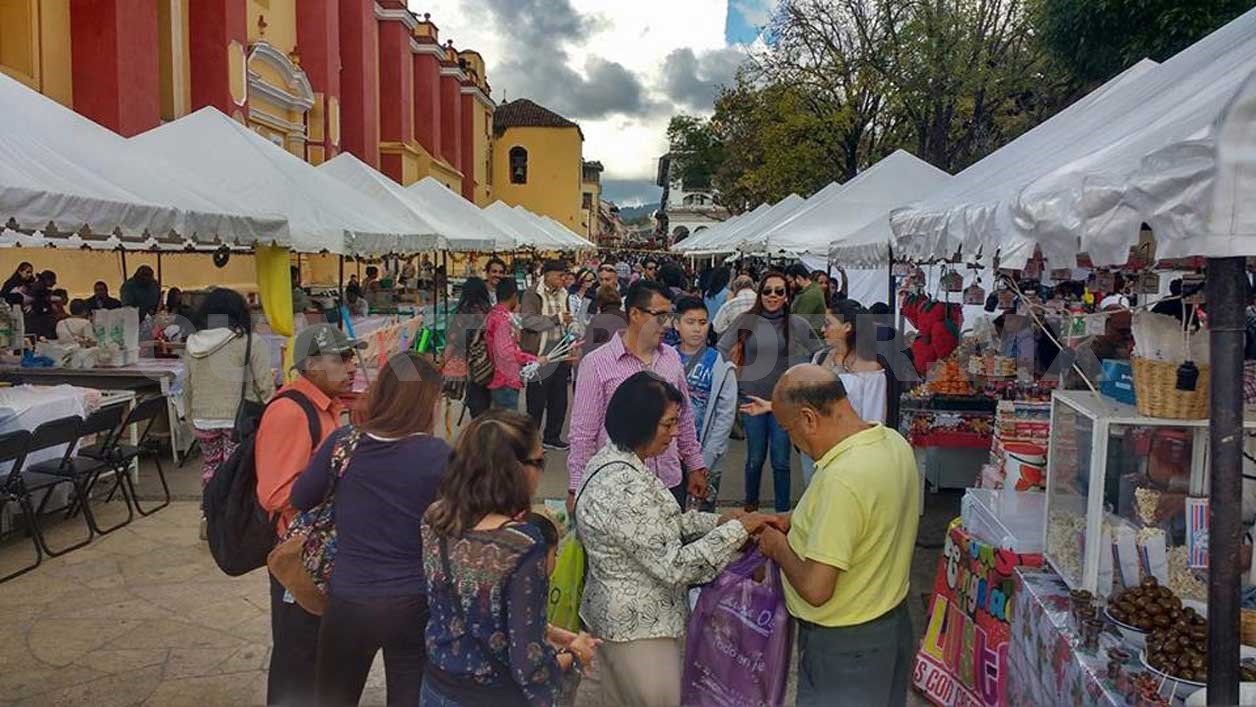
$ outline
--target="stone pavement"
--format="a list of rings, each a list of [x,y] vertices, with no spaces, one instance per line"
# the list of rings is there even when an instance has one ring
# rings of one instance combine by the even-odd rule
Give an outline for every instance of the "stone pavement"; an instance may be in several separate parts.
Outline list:
[[[177,501],[169,507],[60,558],[46,559],[38,569],[0,585],[0,705],[198,705],[263,705],[270,640],[267,579],[263,570],[235,579],[221,574],[198,536],[199,461],[193,457],[183,468],[166,470]],[[918,547],[914,557],[909,605],[918,634],[924,630],[922,595],[931,589],[939,549]],[[939,543],[947,523],[958,514],[958,494],[929,495],[919,534],[922,543]],[[721,490],[721,504],[738,505],[743,492],[744,443],[734,442],[724,463],[726,481]],[[563,499],[566,487],[565,454],[551,452],[539,497]],[[0,576],[29,557],[29,541],[19,535],[0,540]],[[362,700],[363,705],[385,705],[382,659],[377,659]],[[81,520],[51,521],[54,548],[82,534]],[[141,472],[141,494],[152,499],[158,489],[150,461]],[[763,506],[770,507],[770,474],[765,474]],[[117,502],[103,510],[105,524],[117,513]],[[803,490],[795,460],[794,497]],[[912,693],[908,704],[924,704]]]

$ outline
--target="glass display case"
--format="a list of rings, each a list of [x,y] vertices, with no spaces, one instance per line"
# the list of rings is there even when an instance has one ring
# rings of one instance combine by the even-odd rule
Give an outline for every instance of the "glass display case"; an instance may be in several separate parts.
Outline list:
[[[1135,408],[1088,391],[1058,391],[1053,394],[1051,434],[1048,455],[1046,525],[1044,532],[1045,558],[1072,589],[1083,589],[1105,596],[1140,575],[1152,574],[1183,598],[1206,600],[1207,472],[1208,420],[1155,419],[1138,414]],[[1248,418],[1245,428],[1256,429],[1256,419]]]

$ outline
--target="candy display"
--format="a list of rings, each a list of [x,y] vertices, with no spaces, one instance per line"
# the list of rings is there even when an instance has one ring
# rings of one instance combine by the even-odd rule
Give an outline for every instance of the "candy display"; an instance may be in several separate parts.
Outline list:
[[[934,377],[927,385],[928,391],[935,394],[964,396],[973,394],[973,388],[959,363],[954,359],[947,359],[938,365],[934,370]]]
[[[1168,628],[1184,615],[1182,601],[1169,588],[1160,586],[1155,578],[1150,576],[1143,579],[1140,585],[1122,591],[1110,600],[1108,610],[1110,616],[1117,621],[1134,627],[1142,631],[1150,631]],[[1187,611],[1194,613],[1188,606]]]
[[[1207,678],[1207,620],[1189,607],[1170,613],[1157,615],[1166,619],[1166,624],[1153,630],[1147,638],[1147,662],[1153,668],[1165,674],[1178,679],[1202,683]]]

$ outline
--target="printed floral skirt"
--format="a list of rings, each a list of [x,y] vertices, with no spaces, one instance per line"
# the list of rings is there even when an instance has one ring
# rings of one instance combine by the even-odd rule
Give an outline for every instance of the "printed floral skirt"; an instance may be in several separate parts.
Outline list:
[[[234,451],[237,445],[232,439],[232,429],[219,429],[203,430],[194,428],[194,433],[201,448],[201,453],[203,464],[202,480],[202,490],[213,477],[221,464],[227,460]]]

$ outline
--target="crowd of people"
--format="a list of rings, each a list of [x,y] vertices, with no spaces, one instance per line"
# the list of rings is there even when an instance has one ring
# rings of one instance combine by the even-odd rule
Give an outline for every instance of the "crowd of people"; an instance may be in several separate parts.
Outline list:
[[[917,480],[912,453],[898,433],[883,427],[885,386],[863,385],[858,377],[883,377],[873,338],[858,335],[867,313],[803,269],[757,273],[716,270],[691,279],[678,264],[647,259],[625,278],[614,262],[575,270],[556,260],[541,264],[535,280],[522,286],[496,258],[481,276],[466,279],[439,360],[408,351],[388,359],[347,426],[341,400],[356,372],[355,342],[329,323],[306,327],[293,343],[294,380],[276,391],[268,387],[240,295],[220,289],[205,301],[189,341],[191,405],[209,479],[236,443],[226,423],[240,397],[265,403],[255,442],[258,498],[281,538],[297,513],[316,507],[335,488],[337,556],[323,616],[311,614],[272,574],[270,704],[357,704],[375,655],[383,650],[389,704],[456,705],[500,704],[547,705],[581,696],[609,704],[679,705],[691,586],[711,581],[751,543],[779,564],[787,582],[787,605],[800,626],[798,704],[902,704],[912,638],[904,603],[915,531]],[[567,451],[568,510],[589,558],[578,633],[548,624],[545,612],[560,531],[552,517],[532,511],[552,451]],[[720,509],[720,468],[738,419],[747,443],[746,498]],[[449,443],[435,433],[436,402],[450,396],[462,399],[471,419]],[[789,467],[794,447],[811,459],[808,487],[792,512]],[[774,513],[759,512],[759,475],[771,455]]]
[[[68,302],[71,311],[128,304],[187,318],[185,408],[202,450],[203,481],[208,483],[241,445],[240,410],[261,408],[253,440],[257,503],[271,518],[278,541],[297,517],[334,495],[337,548],[325,612],[311,614],[272,573],[270,584],[272,644],[267,703],[280,705],[357,704],[376,654],[383,651],[389,705],[547,705],[585,695],[608,704],[679,705],[691,587],[711,581],[753,543],[781,566],[789,609],[800,627],[798,704],[902,704],[912,633],[904,605],[915,527],[918,477],[906,442],[884,425],[886,386],[869,313],[807,268],[713,267],[695,275],[676,262],[646,256],[635,263],[545,261],[522,284],[500,258],[464,282],[440,357],[403,351],[387,360],[352,414],[345,407],[362,346],[331,323],[307,325],[292,343],[292,382],[276,389],[265,341],[254,332],[246,299],[230,289],[212,289],[192,313],[172,287],[165,296],[145,266],[123,285],[120,302],[100,282],[92,300]],[[560,531],[555,519],[532,511],[550,452],[565,452],[568,513],[589,557],[578,632],[548,624],[546,609]],[[54,283],[24,263],[3,289],[16,304],[55,303]],[[745,497],[720,505],[721,470],[731,439],[746,439]],[[448,442],[434,430],[438,400],[460,398],[471,420]],[[789,471],[793,448],[809,458],[807,487],[794,507]],[[761,472],[770,457],[773,475],[772,512],[760,512]],[[377,274],[367,270],[366,299]]]
[[[92,297],[71,299],[66,290],[57,286],[57,274],[51,270],[36,272],[31,262],[21,262],[0,287],[0,302],[21,307],[27,337],[87,346],[96,343],[89,318],[94,310],[136,307],[142,319],[164,313],[189,319],[190,310],[182,304],[180,291],[176,288],[169,288],[165,301],[152,268],[146,265],[139,266],[120,288],[120,299],[111,295],[108,283],[101,281],[94,282]]]

